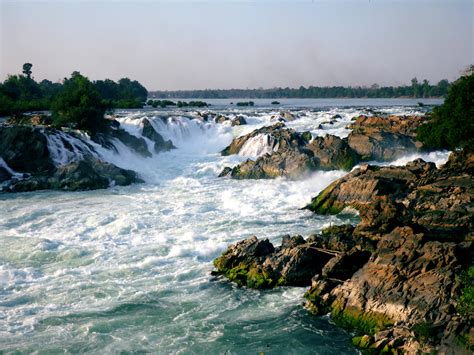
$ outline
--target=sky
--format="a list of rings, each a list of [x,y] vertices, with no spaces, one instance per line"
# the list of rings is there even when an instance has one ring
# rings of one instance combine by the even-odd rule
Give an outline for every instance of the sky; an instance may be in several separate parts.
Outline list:
[[[341,85],[345,86],[396,85],[408,84],[413,77],[435,83],[442,79],[455,80],[463,69],[474,62],[474,0],[241,0],[173,0],[163,1],[141,0],[131,1],[105,0],[101,1],[85,0],[0,0],[0,80],[6,79],[7,75],[20,73],[23,62],[33,63],[33,77],[39,81],[45,78],[58,82],[76,70],[94,80],[109,78],[115,80],[126,77],[139,81],[149,90],[257,88]]]

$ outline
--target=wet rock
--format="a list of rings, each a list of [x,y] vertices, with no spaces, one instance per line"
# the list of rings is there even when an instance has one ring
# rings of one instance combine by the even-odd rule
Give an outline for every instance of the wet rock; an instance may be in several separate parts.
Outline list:
[[[233,119],[232,120],[231,126],[235,126],[246,125],[247,123],[247,122],[244,117],[240,116],[237,117]]]
[[[269,137],[269,143],[272,147],[277,146],[282,149],[289,148],[296,148],[301,145],[304,145],[305,143],[297,132],[291,129],[286,128],[283,123],[275,123],[275,125],[263,127],[243,136],[235,138],[228,147],[227,147],[220,153],[225,156],[234,154],[238,154],[246,142],[260,135],[265,135]]]
[[[284,118],[286,121],[291,122],[289,121],[293,121],[298,118],[297,117],[297,116],[289,112],[281,112],[280,114],[282,118]]]
[[[328,170],[349,170],[358,163],[359,159],[358,155],[349,147],[347,140],[331,135],[327,135],[324,137],[315,137],[305,148],[311,151],[319,169]]]
[[[229,176],[235,179],[265,179],[283,176],[291,178],[298,178],[308,172],[316,169],[316,166],[310,156],[307,155],[296,150],[284,149],[286,150],[281,149],[271,154],[266,154],[260,157],[255,161],[249,159],[246,162],[242,163],[231,169]],[[228,170],[221,172],[221,175],[228,171]]]
[[[142,135],[147,138],[154,142],[154,151],[157,153],[164,151],[168,151],[176,148],[171,141],[172,140],[165,141],[163,137],[155,130],[151,124],[148,119],[144,119],[142,123]]]
[[[43,128],[27,126],[13,126],[5,125],[0,127],[0,155],[11,169],[19,172],[38,173],[52,172],[55,168],[49,152],[46,137],[43,133]]]
[[[357,209],[362,220],[357,227],[357,232],[369,234],[386,232],[398,225],[417,225],[429,231],[431,235],[451,234],[456,231],[461,237],[472,230],[473,220],[470,202],[474,197],[472,177],[464,173],[459,175],[444,168],[438,169],[431,163],[426,163],[421,160],[417,160],[404,167],[385,167],[363,166],[333,183],[314,198],[308,208],[317,213],[338,213],[345,207],[350,206]]]
[[[279,285],[287,285],[300,286],[309,285],[313,276],[321,271],[325,264],[334,256],[318,249],[303,240],[299,235],[292,238],[285,236],[281,247],[275,249],[268,240],[259,241],[255,236],[229,247],[225,253],[214,261],[217,271],[238,284],[254,288],[267,288]]]

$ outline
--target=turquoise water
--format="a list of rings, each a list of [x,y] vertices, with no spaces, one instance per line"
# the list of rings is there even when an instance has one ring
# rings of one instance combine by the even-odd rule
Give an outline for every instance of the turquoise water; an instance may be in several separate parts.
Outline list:
[[[318,172],[297,181],[282,179],[267,181],[235,181],[216,177],[224,166],[233,165],[247,158],[241,156],[221,157],[219,153],[235,136],[271,122],[274,112],[241,110],[251,125],[239,127],[198,123],[185,118],[173,119],[161,128],[164,136],[173,140],[178,149],[148,158],[140,158],[121,146],[117,153],[99,151],[102,157],[120,166],[134,169],[145,179],[146,183],[86,192],[38,192],[0,195],[0,350],[44,353],[65,352],[115,353],[121,351],[167,353],[285,353],[348,354],[356,352],[350,344],[351,333],[334,326],[328,318],[311,316],[301,305],[305,288],[288,287],[262,291],[239,288],[225,280],[210,276],[212,261],[230,244],[253,235],[279,243],[283,234],[301,234],[305,237],[335,223],[357,223],[358,217],[350,212],[339,216],[317,216],[299,209],[331,182],[345,174],[340,171]],[[333,132],[343,136],[348,133],[344,126],[361,110],[331,108],[316,112],[300,108],[293,111],[301,117],[287,125],[299,130],[311,130],[315,135]],[[145,116],[153,120],[156,113],[131,111],[120,118],[123,127],[134,133],[136,123]],[[320,129],[319,124],[336,113],[342,116],[340,122]],[[417,112],[415,107],[392,107],[394,111]],[[432,160],[445,159],[445,154],[431,156]]]

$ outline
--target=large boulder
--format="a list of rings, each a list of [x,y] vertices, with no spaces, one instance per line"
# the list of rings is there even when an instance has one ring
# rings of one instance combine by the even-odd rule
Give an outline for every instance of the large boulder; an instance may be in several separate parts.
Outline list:
[[[347,139],[342,139],[336,136],[331,135],[327,135],[323,137],[316,137],[304,147],[313,153],[315,162],[320,170],[344,170],[348,171],[354,167],[358,163],[359,159],[358,155],[350,148],[347,142]]]
[[[272,154],[266,154],[258,158],[254,161],[249,159],[233,168],[224,169],[219,176],[229,176],[235,179],[259,179],[274,178],[282,176],[292,178],[296,178],[301,176],[305,173],[316,169],[313,159],[309,156],[297,150],[287,149],[282,149]]]
[[[310,285],[312,277],[321,271],[328,261],[333,258],[334,254],[315,247],[313,243],[308,243],[300,236],[289,237],[285,235],[281,247],[276,248],[267,240],[260,241],[255,237],[250,238],[229,247],[223,255],[215,260],[214,264],[218,273],[241,285],[253,288],[267,288],[279,285],[298,286]]]
[[[374,116],[370,117],[364,116],[360,116],[352,123],[347,127],[353,130],[348,137],[348,145],[364,160],[369,160],[386,161],[393,160],[401,156],[414,151],[421,147],[421,143],[417,142],[415,138],[416,130],[427,119],[420,116],[398,116],[380,117]]]
[[[44,129],[30,126],[18,126],[4,125],[0,127],[0,155],[10,168],[16,171],[35,174],[40,173],[52,172],[55,168],[48,149],[48,142],[44,133]]]

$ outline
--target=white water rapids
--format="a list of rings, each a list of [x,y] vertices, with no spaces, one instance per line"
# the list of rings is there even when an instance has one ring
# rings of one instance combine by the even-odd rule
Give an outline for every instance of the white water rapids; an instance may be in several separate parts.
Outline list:
[[[349,213],[338,216],[317,216],[299,209],[331,182],[345,174],[341,171],[317,172],[304,180],[234,180],[216,177],[222,168],[271,150],[273,146],[262,138],[248,145],[241,156],[222,157],[219,153],[234,137],[272,123],[272,110],[238,111],[249,122],[248,126],[235,127],[189,119],[195,113],[129,112],[119,119],[122,127],[132,134],[140,136],[140,121],[146,117],[164,138],[172,140],[177,149],[143,158],[118,141],[114,142],[115,149],[106,149],[87,139],[53,136],[49,137],[49,147],[57,163],[64,163],[87,151],[121,167],[137,171],[146,183],[103,190],[67,193],[52,191],[0,195],[0,351],[113,353],[121,351],[144,351],[162,353],[254,353],[262,351],[273,353],[355,353],[350,343],[350,334],[330,324],[327,318],[312,317],[301,306],[304,288],[281,288],[269,291],[248,290],[211,277],[212,261],[230,244],[253,235],[279,243],[283,234],[301,234],[306,237],[330,225],[357,221],[357,216]],[[315,135],[330,133],[347,135],[346,124],[362,111],[355,108],[333,109],[315,111],[300,109],[293,112],[300,118],[287,125],[298,130],[309,130]],[[423,156],[440,163],[447,158],[446,152]],[[332,124],[323,123],[336,113],[342,117]]]

